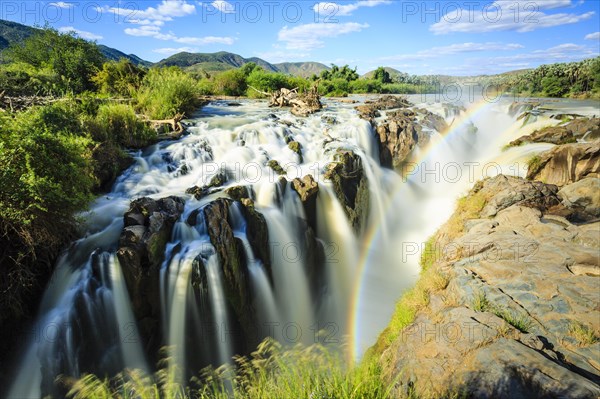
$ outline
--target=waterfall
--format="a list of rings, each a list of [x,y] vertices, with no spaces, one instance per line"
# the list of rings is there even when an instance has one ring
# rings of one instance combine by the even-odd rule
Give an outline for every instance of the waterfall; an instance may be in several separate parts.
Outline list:
[[[146,196],[156,200],[173,195],[185,199],[185,209],[173,227],[158,274],[160,345],[168,347],[169,360],[187,377],[199,370],[191,368],[230,362],[233,355],[254,349],[246,347],[253,340],[229,336],[247,329],[242,316],[257,318],[253,321],[285,344],[314,343],[314,330],[328,328],[337,343],[347,334],[353,335],[359,355],[371,344],[386,325],[401,292],[413,284],[419,273],[418,261],[422,244],[449,216],[457,198],[466,193],[475,181],[498,172],[523,175],[524,168],[510,168],[549,146],[530,145],[502,151],[503,144],[552,121],[542,115],[523,126],[504,101],[485,105],[464,103],[466,110],[416,97],[411,98],[415,105],[437,113],[453,124],[448,132],[424,131],[429,137],[429,145],[415,148],[410,168],[401,174],[380,167],[377,141],[369,123],[359,118],[351,105],[328,102],[327,121],[319,114],[299,119],[284,109],[267,109],[262,102],[244,101],[234,110],[219,101],[208,106],[182,139],[162,142],[135,154],[135,163],[119,177],[111,192],[98,198],[83,216],[84,232],[59,261],[40,308],[34,336],[25,348],[8,397],[38,397],[55,392],[54,379],[60,374],[76,378],[88,372],[111,377],[125,368],[154,369],[145,359],[127,287],[127,269],[116,258],[124,216],[132,200]],[[357,234],[349,223],[343,203],[337,197],[332,183],[324,177],[338,150],[353,151],[360,159],[364,176],[368,182],[369,208],[367,224]],[[218,240],[205,221],[204,209],[219,198],[229,211],[222,221],[234,241],[232,253],[219,253]],[[315,213],[311,217],[289,181],[311,174],[319,184]],[[263,216],[268,233],[269,261],[256,248],[246,218],[251,207]],[[231,297],[232,285],[246,284],[250,298],[241,298],[248,314],[241,314]],[[243,205],[228,195],[226,189],[238,186],[248,188],[249,203]],[[239,257],[238,281],[232,282],[223,256]],[[196,198],[186,192],[190,187],[208,185],[218,175],[224,180]],[[284,170],[280,177],[267,164],[275,160]],[[309,217],[315,218],[313,236],[308,235]],[[293,140],[301,150],[301,156],[287,145]],[[195,224],[190,221],[191,212],[199,212]],[[323,260],[308,252],[322,250]],[[50,331],[53,339],[39,339]]]

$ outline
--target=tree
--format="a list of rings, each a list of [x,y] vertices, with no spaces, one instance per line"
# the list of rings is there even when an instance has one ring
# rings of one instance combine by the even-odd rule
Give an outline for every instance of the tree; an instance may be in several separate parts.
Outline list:
[[[60,76],[60,90],[78,93],[95,88],[92,78],[102,66],[104,58],[95,43],[89,42],[76,36],[75,32],[61,33],[54,29],[47,26],[45,28],[35,33],[22,44],[14,44],[8,50],[8,58],[13,61],[28,64],[38,69],[48,69]]]
[[[375,70],[373,78],[374,79],[384,84],[387,83],[392,83],[392,80],[388,71],[383,67],[379,67]]]

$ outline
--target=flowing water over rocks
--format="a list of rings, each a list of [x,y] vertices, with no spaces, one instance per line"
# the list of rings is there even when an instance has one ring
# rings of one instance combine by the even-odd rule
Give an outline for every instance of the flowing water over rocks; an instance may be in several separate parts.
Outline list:
[[[549,120],[543,116],[527,125],[523,133],[509,102],[488,103],[483,113],[470,113],[475,104],[447,104],[426,98],[397,99],[392,97],[354,109],[352,105],[326,101],[326,115],[294,116],[289,111],[268,109],[263,101],[245,101],[233,108],[225,102],[214,102],[203,108],[190,123],[189,134],[176,141],[165,141],[137,153],[134,165],[121,175],[110,193],[97,199],[85,216],[87,232],[63,256],[45,295],[36,330],[43,331],[52,325],[53,339],[31,340],[9,393],[10,397],[35,397],[61,393],[53,381],[60,374],[77,378],[87,372],[110,376],[125,368],[151,369],[160,357],[159,348],[167,346],[169,362],[184,371],[184,380],[204,366],[226,363],[235,354],[250,353],[263,338],[271,336],[286,344],[310,344],[320,339],[319,330],[328,331],[329,344],[349,339],[354,357],[360,357],[388,322],[396,299],[417,278],[420,246],[450,214],[455,199],[476,180],[506,171],[548,145],[533,144],[500,151],[502,145],[540,127]],[[587,209],[592,205],[577,198],[577,191],[548,190],[553,206],[565,198]],[[523,176],[527,168],[513,168],[512,173]],[[489,168],[484,162],[494,160],[495,168]],[[383,166],[400,168],[399,173]]]

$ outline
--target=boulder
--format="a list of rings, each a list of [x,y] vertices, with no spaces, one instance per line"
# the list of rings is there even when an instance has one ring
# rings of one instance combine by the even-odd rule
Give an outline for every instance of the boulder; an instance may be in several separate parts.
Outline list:
[[[380,162],[382,166],[390,168],[399,166],[408,158],[412,151],[417,145],[420,135],[422,134],[421,127],[411,116],[400,118],[396,117],[390,120],[380,123],[376,128],[377,137],[379,145]]]
[[[361,158],[350,150],[338,149],[334,157],[334,162],[328,164],[324,177],[332,182],[334,192],[342,206],[354,231],[359,234],[365,226],[369,210],[369,204],[370,196],[367,178],[364,172]]]
[[[574,183],[564,186],[557,194],[561,199],[563,203],[566,207],[580,209],[596,217],[600,217],[600,178],[588,177]]]
[[[534,180],[539,180],[551,184],[561,186],[578,181],[586,177],[600,177],[600,142],[592,143],[565,144],[551,149],[534,158],[534,162],[530,162],[529,169],[527,173],[527,179]]]
[[[119,246],[117,254],[129,293],[134,314],[136,318],[140,323],[140,332],[145,346],[156,350],[161,341],[160,334],[160,305],[159,272],[164,256],[166,245],[170,239],[173,227],[183,212],[185,203],[183,199],[171,196],[157,200],[145,197],[131,202],[130,207],[124,216],[124,227],[119,240]]]
[[[298,194],[303,205],[308,224],[316,231],[316,201],[319,190],[318,184],[314,179],[312,175],[305,175],[302,179],[296,178],[291,183],[292,187]]]

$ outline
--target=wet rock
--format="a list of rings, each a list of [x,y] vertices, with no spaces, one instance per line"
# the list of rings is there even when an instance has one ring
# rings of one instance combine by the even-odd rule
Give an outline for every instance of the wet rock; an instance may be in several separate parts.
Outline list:
[[[309,224],[316,232],[316,201],[319,190],[318,184],[314,179],[312,175],[305,175],[302,179],[296,178],[291,183],[293,189],[299,194]]]
[[[348,150],[339,149],[334,157],[334,161],[327,166],[327,170],[325,174],[325,178],[331,181],[336,196],[341,203],[351,225],[355,232],[359,234],[365,225],[369,210],[369,193],[368,182],[363,170],[362,161],[359,156]]]
[[[228,179],[227,172],[221,171],[211,178],[211,179],[207,185],[201,187],[195,186],[191,187],[186,190],[186,194],[192,194],[198,200],[203,198],[214,192],[219,191],[220,187],[227,183]]]
[[[252,302],[251,286],[244,247],[242,242],[234,236],[232,225],[229,219],[229,209],[233,204],[232,200],[220,197],[203,208],[202,213],[209,234],[210,240],[216,251],[224,277],[224,288],[227,299],[246,333],[246,336],[256,338],[251,329],[257,318]],[[247,223],[247,236],[255,256],[264,264],[268,277],[272,279],[270,264],[269,241],[268,230],[264,216],[254,209],[253,202],[245,198],[242,203],[242,211]],[[251,342],[250,346],[258,342]]]
[[[401,108],[405,108],[413,105],[404,97],[398,96],[386,95],[375,100],[367,101],[362,105],[355,107],[358,112],[360,117],[369,121],[372,122],[374,118],[380,116],[379,110],[385,110]]]
[[[290,141],[288,144],[288,148],[297,154],[298,154],[300,162],[301,163],[303,162],[302,147],[302,146],[299,142],[295,141]]]
[[[117,254],[129,293],[135,317],[139,321],[145,320],[143,324],[149,328],[141,328],[140,332],[145,345],[154,349],[160,344],[160,307],[159,272],[160,266],[163,261],[166,245],[170,238],[174,224],[182,214],[185,202],[181,198],[173,196],[156,200],[144,197],[133,201],[124,216],[125,225],[120,237]]]
[[[600,142],[592,143],[568,144],[558,146],[539,155],[530,165],[527,175],[527,179],[534,180],[539,180],[551,184],[561,186],[578,181],[586,177],[600,177]]]
[[[228,188],[224,190],[226,194],[230,197],[235,200],[240,201],[244,198],[249,198],[253,195],[253,191],[251,186],[234,186]]]
[[[286,171],[282,168],[278,161],[274,160],[270,160],[267,162],[267,166],[271,168],[274,172],[281,176],[282,175],[286,175]]]
[[[334,125],[338,123],[338,122],[335,116],[327,114],[322,116],[321,117],[322,124],[323,123],[330,125]]]
[[[422,133],[421,127],[413,117],[414,114],[400,116],[394,115],[391,120],[387,120],[379,124],[376,129],[379,146],[380,161],[382,166],[390,168],[399,166],[408,158],[412,151],[417,145],[419,138]]]
[[[547,127],[537,130],[530,135],[523,136],[509,143],[510,146],[517,146],[529,143],[538,143],[542,142],[560,145],[561,144],[575,143],[579,139],[585,138],[589,140],[600,138],[600,118],[578,118],[567,123],[556,126]]]

